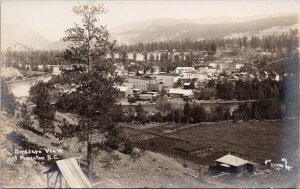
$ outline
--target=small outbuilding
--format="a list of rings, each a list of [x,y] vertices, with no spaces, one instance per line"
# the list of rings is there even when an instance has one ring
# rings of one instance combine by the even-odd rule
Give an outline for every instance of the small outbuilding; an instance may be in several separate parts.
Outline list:
[[[217,168],[221,171],[237,174],[245,172],[249,172],[252,173],[255,171],[258,164],[241,158],[230,154],[228,154],[216,160]]]
[[[50,169],[43,173],[47,175],[47,188],[53,187],[54,188],[58,187],[60,188],[65,187],[70,188],[92,188],[92,185],[89,180],[83,172],[80,167],[76,159],[74,158],[70,158],[68,159],[58,160]],[[62,182],[62,181],[64,177],[65,182],[65,186],[64,187]],[[53,180],[51,178],[54,176]]]

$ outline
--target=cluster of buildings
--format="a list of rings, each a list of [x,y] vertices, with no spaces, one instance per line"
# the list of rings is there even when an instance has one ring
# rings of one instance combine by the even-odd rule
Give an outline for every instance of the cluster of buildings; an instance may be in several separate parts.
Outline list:
[[[57,75],[59,75],[61,72],[61,66],[59,65],[37,65],[36,69],[38,70],[36,71],[44,71],[45,69],[46,68],[52,71],[52,74]],[[30,64],[25,64],[25,69],[30,70],[32,70],[33,69]],[[19,64],[19,67],[22,67],[22,64]]]
[[[124,84],[115,86],[120,92],[119,100],[127,100],[131,97],[139,96],[139,100],[152,100],[160,93],[167,93],[170,98],[185,98],[183,97],[193,98],[195,90],[200,90],[206,86],[209,80],[221,81],[225,79],[229,81],[248,80],[252,80],[256,78],[261,79],[271,78],[271,79],[279,81],[280,79],[280,75],[274,71],[269,71],[271,72],[264,71],[260,73],[256,72],[251,72],[245,71],[246,60],[227,57],[217,61],[201,63],[187,67],[177,67],[172,71],[168,73],[161,71],[159,66],[155,65],[150,66],[146,69],[141,70],[137,69],[130,69],[122,63],[115,63],[115,76],[125,77]],[[54,74],[60,74],[62,70],[72,69],[71,68],[52,65],[49,65],[53,71]],[[134,67],[135,67],[137,63],[133,62],[129,64]],[[69,92],[75,89],[68,89],[63,92]],[[43,69],[45,66],[38,66],[39,69]]]
[[[120,98],[125,99],[127,99],[135,94],[139,94],[140,98],[146,100],[151,100],[153,96],[165,89],[169,89],[173,87],[180,77],[181,76],[175,73],[169,74],[163,73],[159,73],[157,74],[152,74],[150,75],[146,74],[142,76],[134,76],[126,78],[124,83],[120,86],[115,86],[120,90],[121,94]]]
[[[264,170],[268,172],[272,169],[277,171],[282,170],[290,171],[294,168],[290,165],[288,165],[288,162],[286,158],[276,159],[276,158],[272,160],[271,159],[263,161],[265,162],[263,163],[259,163],[244,159],[235,155],[231,154],[229,153],[215,160],[215,164],[211,168],[220,173],[230,174],[235,175],[240,175],[240,176],[246,173],[259,174],[263,174]]]
[[[150,92],[161,92],[162,90],[166,90],[170,97],[185,97],[183,96],[192,97],[194,92],[192,90],[194,87],[190,89],[191,82],[197,83],[195,82],[204,83],[213,78],[217,79],[222,70],[218,67],[212,65],[205,67],[200,67],[199,69],[195,69],[195,67],[178,67],[171,73],[159,72],[159,67],[154,65],[150,72],[135,72],[129,72],[121,65],[116,65],[116,75],[120,76],[125,77],[125,81],[122,86],[117,86],[123,95],[119,98],[127,99],[137,92],[141,96]]]
[[[170,73],[160,72],[160,68],[157,66],[153,66],[149,69],[145,71],[128,72],[122,64],[116,64],[116,75],[124,77],[126,82],[121,86],[117,86],[123,94],[120,98],[125,100],[137,93],[138,94],[143,95],[148,94],[148,96],[154,95],[151,92],[162,92],[163,89],[167,93],[169,97],[187,97],[192,98],[194,89],[200,90],[205,87],[208,81],[214,79],[215,81],[219,81],[226,79],[233,82],[241,79],[244,80],[252,80],[256,78],[260,80],[270,78],[277,81],[280,81],[280,75],[274,71],[264,71],[260,73],[258,71],[254,72],[242,71],[245,65],[239,61],[233,60],[233,58],[224,58],[222,62],[218,61],[211,62],[204,65],[185,67],[177,67]]]

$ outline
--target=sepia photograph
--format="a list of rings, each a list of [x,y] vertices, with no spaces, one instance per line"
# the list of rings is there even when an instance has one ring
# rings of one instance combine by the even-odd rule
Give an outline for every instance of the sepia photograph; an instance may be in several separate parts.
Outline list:
[[[1,67],[0,188],[300,188],[299,135],[299,29],[300,1],[292,0],[196,0],[192,1],[174,0],[98,0],[92,1],[76,0],[1,0],[1,47]]]

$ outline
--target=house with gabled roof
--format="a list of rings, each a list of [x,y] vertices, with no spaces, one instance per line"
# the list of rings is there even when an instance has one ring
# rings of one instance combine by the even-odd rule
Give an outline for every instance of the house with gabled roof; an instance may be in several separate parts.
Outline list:
[[[271,71],[269,75],[269,78],[273,80],[279,81],[280,79],[280,75],[275,71]]]
[[[186,72],[195,71],[195,68],[193,67],[178,67],[175,69],[175,73],[179,73],[178,74]]]
[[[258,164],[241,158],[237,156],[233,155],[229,153],[229,154],[226,155],[216,160],[215,161],[218,169],[229,173],[237,174],[245,172],[254,172]]]

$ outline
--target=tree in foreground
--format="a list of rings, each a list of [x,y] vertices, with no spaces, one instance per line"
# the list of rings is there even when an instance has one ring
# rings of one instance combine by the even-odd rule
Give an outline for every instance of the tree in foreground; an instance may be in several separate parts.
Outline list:
[[[2,80],[1,83],[1,109],[6,110],[7,114],[13,116],[15,115],[15,112],[16,106],[13,94],[9,92],[8,88],[6,83]]]
[[[34,109],[34,114],[38,115],[39,125],[43,130],[44,136],[48,129],[53,129],[53,123],[52,121],[55,115],[55,110],[53,106],[51,104],[51,98],[49,92],[49,84],[48,84],[41,81],[34,86],[30,88],[30,94],[32,98],[32,101],[37,105]]]
[[[66,30],[65,33],[66,35],[63,39],[63,41],[72,43],[69,47],[65,52],[65,59],[73,63],[87,65],[90,70],[93,66],[97,66],[103,71],[107,74],[113,68],[111,62],[105,58],[106,55],[116,49],[114,49],[115,42],[110,42],[109,37],[111,36],[105,26],[99,25],[96,24],[100,16],[106,13],[107,11],[102,4],[94,4],[90,2],[88,4],[80,5],[73,7],[73,11],[76,15],[82,17],[81,24],[75,23],[73,27]]]
[[[115,78],[113,76],[114,70],[113,59],[106,59],[105,57],[107,53],[113,52],[115,43],[109,40],[109,33],[105,26],[99,25],[99,17],[108,11],[102,6],[104,5],[96,4],[90,3],[82,5],[74,6],[73,11],[76,15],[82,17],[81,24],[75,24],[73,27],[66,30],[66,36],[62,39],[72,43],[65,52],[65,59],[71,63],[81,64],[87,66],[87,72],[79,73],[74,75],[72,80],[78,84],[79,86],[74,94],[77,103],[78,103],[76,112],[82,117],[79,124],[79,128],[76,130],[76,134],[81,140],[86,142],[87,146],[87,167],[90,176],[91,174],[92,160],[94,156],[92,152],[102,149],[120,149],[122,142],[126,141],[126,137],[120,127],[116,126],[113,120],[118,92],[114,85]],[[106,137],[104,141],[94,140],[98,137],[94,134],[102,134]]]
[[[33,123],[30,119],[30,116],[28,111],[27,106],[24,102],[21,107],[21,118],[22,118],[18,125],[21,127],[26,128],[26,129],[30,128]]]

